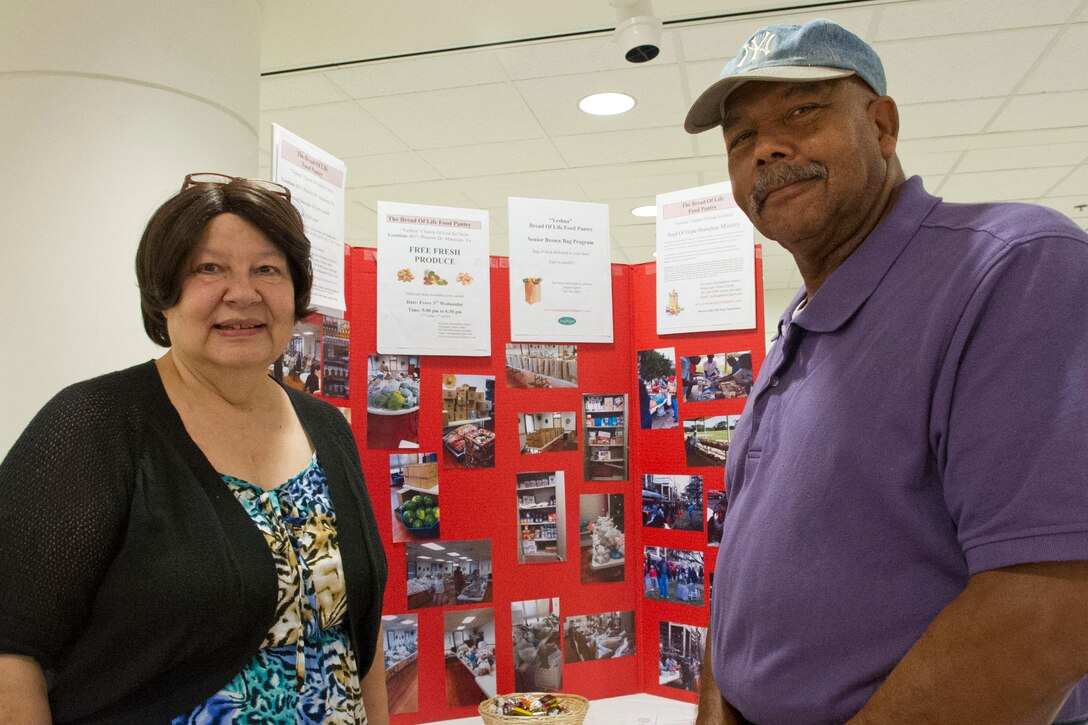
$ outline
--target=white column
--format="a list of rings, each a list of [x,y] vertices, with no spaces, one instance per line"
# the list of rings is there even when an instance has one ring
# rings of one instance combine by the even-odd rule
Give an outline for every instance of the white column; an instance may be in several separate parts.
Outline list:
[[[0,0],[0,301],[4,316],[0,346],[0,458],[46,400],[67,384],[161,355],[143,332],[133,257],[144,225],[155,208],[179,188],[186,172],[215,171],[250,177],[257,171],[260,40],[260,15],[256,0],[157,2],[142,0]]]

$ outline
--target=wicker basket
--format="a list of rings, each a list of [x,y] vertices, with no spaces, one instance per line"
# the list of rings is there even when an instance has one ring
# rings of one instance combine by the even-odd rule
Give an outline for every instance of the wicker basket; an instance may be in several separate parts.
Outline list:
[[[581,696],[556,692],[552,693],[568,708],[568,712],[550,716],[544,715],[534,717],[514,715],[503,715],[494,711],[495,702],[509,698],[517,699],[527,694],[538,696],[545,693],[517,693],[496,696],[480,703],[478,711],[485,725],[529,725],[535,723],[540,723],[548,725],[582,725],[590,704],[587,699]]]

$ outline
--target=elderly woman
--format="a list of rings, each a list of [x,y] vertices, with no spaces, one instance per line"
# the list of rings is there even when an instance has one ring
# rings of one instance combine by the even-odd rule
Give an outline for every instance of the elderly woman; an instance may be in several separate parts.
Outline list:
[[[13,722],[147,723],[158,722],[364,723],[389,721],[378,636],[386,563],[352,433],[336,408],[274,382],[267,368],[286,348],[294,323],[309,311],[309,245],[287,189],[273,183],[203,174],[187,176],[184,187],[154,213],[140,242],[136,262],[145,329],[153,341],[170,349],[160,359],[70,386],[51,400],[26,429],[0,467],[0,709]]]

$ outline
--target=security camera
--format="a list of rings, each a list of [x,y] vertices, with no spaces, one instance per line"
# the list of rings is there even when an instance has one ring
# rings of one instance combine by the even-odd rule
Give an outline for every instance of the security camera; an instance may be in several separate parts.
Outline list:
[[[660,51],[662,23],[653,14],[650,0],[609,0],[610,4],[617,10],[617,24],[613,38],[620,46],[627,61],[633,63],[644,63],[657,57]]]

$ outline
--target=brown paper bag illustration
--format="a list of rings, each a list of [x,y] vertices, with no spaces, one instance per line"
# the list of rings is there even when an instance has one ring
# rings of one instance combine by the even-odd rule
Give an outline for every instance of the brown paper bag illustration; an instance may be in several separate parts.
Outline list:
[[[525,301],[529,305],[541,302],[541,288],[540,286],[541,278],[523,278]]]

